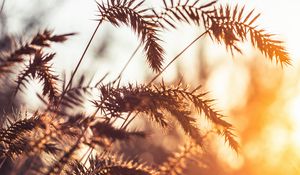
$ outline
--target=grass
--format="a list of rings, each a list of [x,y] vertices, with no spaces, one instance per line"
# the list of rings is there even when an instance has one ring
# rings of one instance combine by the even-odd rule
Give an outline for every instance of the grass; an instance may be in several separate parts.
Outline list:
[[[42,85],[42,93],[37,95],[45,105],[34,111],[26,110],[26,113],[15,114],[13,120],[10,114],[1,118],[6,118],[7,124],[3,124],[0,130],[0,169],[11,174],[79,174],[85,175],[100,174],[121,175],[183,174],[187,160],[204,150],[206,134],[214,133],[221,136],[231,148],[238,153],[240,146],[234,133],[234,127],[224,119],[226,117],[213,108],[212,101],[202,90],[201,86],[191,88],[182,83],[167,85],[162,80],[158,83],[158,79],[165,70],[178,59],[192,45],[202,37],[208,36],[214,41],[224,45],[231,54],[238,52],[243,53],[238,43],[249,41],[268,58],[283,66],[290,64],[290,60],[282,41],[277,41],[273,36],[255,25],[255,21],[259,18],[260,14],[254,14],[254,10],[246,12],[245,7],[222,5],[218,5],[217,1],[211,1],[207,3],[195,0],[179,1],[163,0],[164,6],[160,11],[144,7],[144,1],[138,0],[108,0],[104,2],[97,2],[98,10],[98,24],[69,79],[60,80],[59,76],[52,69],[52,62],[55,58],[55,53],[48,53],[46,48],[50,48],[52,43],[62,43],[76,33],[58,34],[46,30],[33,36],[31,41],[26,42],[6,53],[1,53],[0,77],[4,79],[16,74],[14,94],[26,92],[28,83],[34,79],[38,80]],[[77,72],[84,59],[97,31],[105,21],[117,27],[122,26],[129,26],[140,40],[140,44],[116,79],[112,80],[105,84],[103,82],[104,77],[94,84],[86,83],[84,75],[80,77]],[[177,127],[184,132],[186,145],[177,153],[172,156],[164,163],[152,166],[136,158],[123,158],[122,149],[114,154],[112,148],[120,142],[129,142],[135,138],[146,139],[150,133],[140,130],[133,130],[129,127],[137,117],[146,119],[150,122],[157,123],[156,127],[166,130],[175,123]],[[200,35],[168,63],[164,63],[165,53],[161,44],[163,40],[159,35],[167,30],[175,30],[180,23],[193,24],[204,29],[204,32]],[[146,62],[153,71],[153,77],[148,83],[120,85],[122,74],[140,47],[144,50]],[[85,100],[94,89],[100,96],[92,96],[89,100],[95,108],[94,113],[89,115],[85,113],[79,112],[78,108],[84,105]],[[199,122],[204,116],[210,124],[210,128],[208,132],[201,128]],[[78,156],[84,147],[88,150],[83,156]],[[117,121],[122,121],[122,125],[116,125]],[[74,79],[80,79],[76,84]]]

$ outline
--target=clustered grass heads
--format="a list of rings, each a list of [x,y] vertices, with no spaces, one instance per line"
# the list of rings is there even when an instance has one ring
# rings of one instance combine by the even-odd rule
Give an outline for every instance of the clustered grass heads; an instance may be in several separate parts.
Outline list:
[[[68,37],[73,35],[76,33],[70,33],[59,35],[53,35],[53,32],[49,30],[44,30],[43,32],[39,33],[38,33],[33,37],[31,41],[21,45],[20,47],[15,49],[8,53],[1,53],[0,76],[6,73],[10,73],[13,72],[13,66],[17,64],[18,63],[23,63],[27,57],[33,55],[39,50],[46,47],[50,47],[53,42],[57,43],[61,43],[67,40]]]
[[[151,89],[144,86],[134,86],[130,84],[127,86],[119,87],[115,88],[112,84],[108,84],[101,87],[100,88],[101,93],[100,100],[96,100],[94,103],[97,107],[101,108],[102,112],[109,116],[114,117],[122,118],[122,114],[128,112],[134,111],[138,111],[147,114],[155,121],[164,127],[167,125],[167,121],[161,111],[158,110],[160,107],[158,103],[159,101],[166,102],[166,100],[172,101],[173,100],[166,99],[158,94],[152,91]]]
[[[107,0],[107,4],[102,4],[98,3],[98,7],[100,14],[100,21],[107,20],[111,23],[116,26],[123,24],[130,26],[138,35],[141,39],[145,46],[144,47],[147,56],[146,56],[150,66],[154,71],[159,71],[162,66],[164,50],[158,42],[160,41],[157,32],[159,29],[156,23],[154,23],[150,20],[152,16],[147,13],[150,9],[141,8],[144,2],[145,1],[131,0]]]
[[[93,102],[97,107],[102,109],[102,112],[112,117],[122,118],[124,113],[132,112],[143,113],[151,117],[151,119],[163,127],[167,127],[171,120],[167,117],[170,113],[179,124],[185,132],[188,135],[195,140],[198,145],[202,145],[202,135],[197,124],[197,119],[192,116],[193,110],[188,106],[191,102],[199,112],[204,114],[214,125],[219,126],[220,130],[231,147],[236,151],[238,151],[238,145],[232,133],[227,130],[232,129],[232,125],[224,120],[223,119],[224,116],[215,111],[210,104],[211,100],[207,100],[205,96],[206,93],[199,93],[197,88],[191,92],[187,87],[182,87],[182,85],[172,86],[166,86],[163,82],[158,86],[135,86],[131,84],[127,86],[118,87],[116,88],[112,86],[102,86],[101,89],[102,95],[100,100]]]
[[[235,136],[232,132],[233,128],[233,126],[222,118],[226,117],[217,111],[216,111],[211,104],[214,101],[206,97],[207,93],[205,91],[204,93],[200,91],[201,87],[201,86],[196,87],[195,89],[191,90],[186,86],[184,86],[180,83],[176,86],[171,87],[165,86],[163,82],[161,85],[162,92],[167,96],[172,96],[178,98],[178,100],[183,101],[181,100],[186,100],[191,103],[192,103],[199,113],[200,114],[204,113],[204,115],[214,126],[215,124],[218,133],[224,136],[225,140],[229,143],[230,147],[234,149],[237,153],[238,152],[239,146],[238,142],[236,141]]]
[[[85,165],[80,163],[81,162],[75,161],[72,165],[71,163],[72,170],[68,173],[66,174],[75,175],[108,175],[158,175],[158,173],[152,169],[153,168],[148,167],[142,163],[135,161],[131,159],[125,160],[122,157],[110,154],[105,153],[100,155],[92,156],[89,158],[89,162],[90,166],[86,167]]]
[[[0,140],[0,159],[1,161],[0,166],[1,169],[6,161],[18,162],[25,159],[26,160],[21,167],[26,167],[18,169],[16,164],[13,172],[22,174],[24,170],[32,171],[31,166],[26,166],[26,162],[31,161],[31,165],[34,160],[41,160],[42,154],[45,153],[51,156],[55,156],[58,152],[62,151],[57,147],[57,142],[50,142],[46,140],[40,140],[39,145],[45,145],[42,149],[34,146],[33,143],[37,142],[38,138],[46,132],[44,129],[45,123],[43,117],[37,113],[33,114],[28,117],[26,113],[25,119],[21,113],[14,117],[19,118],[13,121],[8,118],[6,120],[8,124],[7,126],[2,126],[0,130],[1,139]]]
[[[199,25],[205,23],[206,18],[204,16],[207,11],[210,11],[213,6],[217,1],[211,1],[205,4],[204,5],[202,1],[196,0],[187,0],[183,1],[179,0],[177,3],[172,0],[163,0],[164,4],[164,8],[162,12],[158,12],[154,10],[151,11],[155,14],[155,16],[154,21],[160,25],[160,27],[164,28],[173,27],[171,28],[176,28],[178,20],[180,22],[185,22],[189,24],[192,23]]]
[[[265,56],[271,59],[275,59],[278,64],[285,65],[290,64],[290,59],[288,54],[284,46],[282,41],[276,40],[272,38],[274,34],[270,34],[264,30],[255,25],[255,21],[259,18],[260,14],[254,15],[254,9],[248,13],[245,12],[245,7],[240,9],[237,4],[234,8],[229,7],[229,5],[223,6],[222,5],[214,10],[214,11],[207,13],[208,22],[205,25],[209,32],[210,36],[214,36],[215,39],[219,42],[224,42],[227,47],[232,51],[235,50],[242,52],[237,45],[237,42],[244,41],[249,38],[253,46],[258,48]]]
[[[168,157],[167,161],[166,161],[158,167],[160,174],[161,175],[179,175],[184,174],[184,171],[187,167],[188,161],[194,157],[199,156],[197,155],[202,153],[198,151],[200,150],[198,146],[198,145],[191,141],[190,141],[185,144],[185,145],[180,147],[178,151],[174,153],[169,157]],[[193,163],[198,163],[197,161]]]
[[[93,145],[99,145],[103,147],[105,147],[117,140],[124,141],[130,141],[131,138],[135,137],[144,138],[146,137],[146,133],[141,131],[128,131],[125,129],[118,129],[113,126],[110,123],[106,122],[102,122],[98,121],[94,123],[93,123],[90,128],[91,128],[93,135],[91,138],[90,144]]]
[[[0,156],[1,158],[6,157],[13,158],[29,150],[29,140],[30,132],[32,132],[39,123],[40,121],[38,117],[34,116],[33,117],[17,120],[19,121],[10,121],[8,118],[7,120],[9,123],[7,127],[2,126],[0,130]]]
[[[1,152],[0,157],[15,158],[24,153],[29,156],[38,155],[42,152],[54,155],[58,153],[60,150],[60,148],[56,146],[58,145],[58,140],[70,136],[74,136],[77,134],[75,129],[78,128],[82,124],[77,120],[75,121],[79,122],[75,125],[73,122],[73,126],[69,126],[68,128],[63,127],[65,122],[60,123],[56,122],[50,122],[49,114],[36,112],[31,116],[23,119],[19,119],[16,121],[12,121],[7,118],[7,120],[9,123],[7,127],[2,127],[0,130],[1,139],[0,140],[1,148]],[[72,123],[68,120],[69,124]]]
[[[25,82],[29,82],[31,78],[38,78],[38,80],[43,82],[43,89],[42,93],[44,96],[48,96],[49,101],[52,103],[56,103],[59,95],[59,91],[57,86],[58,76],[54,75],[53,71],[51,70],[52,64],[48,64],[53,58],[55,54],[44,54],[43,49],[51,46],[51,43],[61,43],[67,40],[68,37],[73,35],[76,33],[70,33],[59,35],[54,35],[52,31],[48,30],[44,30],[44,31],[35,35],[30,42],[24,44],[10,53],[3,53],[3,58],[1,58],[0,73],[0,78],[3,78],[5,74],[15,72],[12,70],[19,70],[13,67],[20,64],[27,65],[25,70],[17,72],[18,76],[18,80],[16,80],[17,86],[15,92],[16,93],[22,86],[26,87]]]
[[[72,157],[79,148],[80,148],[81,140],[84,134],[83,130],[80,134],[80,135],[76,140],[76,141],[69,149],[69,150],[64,151],[63,155],[56,161],[55,161],[53,165],[47,167],[47,171],[45,173],[46,175],[50,175],[61,174],[61,173],[64,169],[65,166],[73,159]]]
[[[183,21],[189,24],[193,23],[200,26],[202,25],[210,36],[212,40],[215,40],[220,43],[224,43],[225,45],[231,52],[236,51],[242,53],[241,49],[237,46],[238,42],[243,42],[249,39],[254,47],[258,48],[265,56],[271,59],[275,59],[276,63],[280,63],[282,65],[290,64],[290,59],[282,41],[273,38],[274,35],[269,33],[255,25],[256,20],[260,17],[260,13],[255,15],[253,10],[248,13],[245,12],[245,7],[241,8],[237,5],[233,8],[228,5],[221,5],[219,6],[215,5],[217,1],[212,1],[202,5],[199,0],[187,0],[183,1],[179,0],[176,4],[173,0],[163,0],[164,4],[164,11],[160,12],[152,10],[155,16],[154,21],[159,24],[161,28],[166,28],[169,26],[176,29],[176,23]]]
[[[30,144],[31,144],[32,149],[30,153],[31,156],[36,155],[41,155],[41,152],[44,151],[49,154],[52,155],[55,161],[49,163],[45,163],[41,166],[34,170],[40,174],[60,174],[68,162],[73,160],[73,157],[77,150],[80,148],[83,136],[84,130],[86,128],[89,121],[86,117],[82,115],[78,115],[66,117],[64,120],[52,120],[50,114],[51,113],[45,113],[40,115],[43,120],[43,123],[39,131],[31,140]],[[35,165],[35,162],[31,163]]]
[[[118,129],[114,127],[109,123],[99,121],[99,118],[95,118],[87,116],[81,114],[70,116],[64,116],[64,119],[60,118],[59,120],[52,120],[49,112],[48,114],[41,114],[40,117],[43,122],[41,122],[38,134],[33,137],[28,137],[29,141],[29,146],[31,149],[26,152],[29,155],[39,155],[43,151],[55,157],[55,161],[49,164],[49,163],[42,166],[36,171],[42,174],[65,174],[64,171],[68,169],[67,165],[71,162],[78,160],[77,153],[80,148],[87,146],[91,148],[95,148],[97,146],[101,148],[106,148],[110,146],[114,142],[117,140],[123,141],[127,141],[134,137],[138,137],[143,138],[146,136],[144,132],[140,131],[128,131],[124,129]],[[87,129],[91,131],[91,135],[86,133]],[[59,114],[61,118],[63,114]]]

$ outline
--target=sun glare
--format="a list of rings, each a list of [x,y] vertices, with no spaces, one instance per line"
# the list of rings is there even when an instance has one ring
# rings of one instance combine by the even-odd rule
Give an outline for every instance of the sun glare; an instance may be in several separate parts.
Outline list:
[[[291,121],[294,127],[296,127],[300,129],[300,96],[298,96],[293,99],[292,98],[288,106],[288,110],[290,115]]]
[[[292,125],[291,137],[293,144],[293,146],[297,147],[300,146],[300,95],[291,100],[288,106],[288,110],[290,118],[290,121]]]

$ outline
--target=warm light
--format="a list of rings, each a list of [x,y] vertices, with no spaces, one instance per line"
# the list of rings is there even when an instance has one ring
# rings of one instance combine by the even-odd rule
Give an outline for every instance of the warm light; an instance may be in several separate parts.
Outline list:
[[[291,100],[289,105],[288,107],[288,111],[289,111],[293,126],[299,128],[300,130],[299,126],[300,128],[300,96],[297,97]]]
[[[300,96],[297,96],[297,97],[291,100],[289,106],[288,105],[288,110],[290,114],[290,118],[292,126],[292,130],[291,137],[293,144],[293,146],[297,147],[300,146]]]

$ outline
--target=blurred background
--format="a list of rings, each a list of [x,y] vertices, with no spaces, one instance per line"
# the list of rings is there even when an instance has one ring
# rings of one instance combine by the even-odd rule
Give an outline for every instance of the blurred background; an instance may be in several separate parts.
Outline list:
[[[300,174],[300,66],[299,62],[300,54],[299,44],[300,38],[300,25],[298,17],[300,16],[300,1],[296,0],[281,1],[277,0],[230,0],[220,0],[219,3],[228,3],[233,6],[237,3],[241,6],[245,5],[248,12],[254,8],[257,13],[263,13],[256,24],[272,33],[278,34],[277,38],[285,41],[292,60],[292,66],[281,67],[267,59],[248,43],[241,45],[243,55],[237,53],[233,56],[227,52],[225,47],[211,41],[209,37],[204,37],[186,51],[180,59],[163,73],[163,79],[168,83],[176,82],[181,77],[186,84],[193,86],[203,85],[203,91],[209,91],[209,97],[215,99],[215,108],[220,110],[236,128],[236,134],[240,141],[241,151],[238,155],[229,148],[222,139],[211,139],[208,148],[205,153],[199,155],[203,166],[195,166],[188,164],[188,169],[185,174],[217,174],[239,175],[243,174],[254,175],[268,174],[279,175],[286,174],[293,175]],[[53,50],[58,53],[54,65],[55,71],[69,75],[74,68],[97,23],[97,7],[94,0],[54,0],[50,1],[32,0],[6,0],[0,15],[0,48],[3,52],[16,42],[24,41],[37,32],[47,28],[53,30],[56,34],[74,32],[79,33],[64,44],[60,45],[54,45]],[[126,27],[116,28],[106,22],[99,30],[79,71],[91,76],[100,77],[109,72],[107,80],[111,80],[117,76],[134,50],[139,44],[136,36]],[[170,60],[203,31],[203,29],[192,26],[181,24],[176,31],[167,31],[162,34],[166,51],[166,64]],[[180,134],[168,133],[156,134],[152,137],[160,137],[161,141],[154,144],[149,140],[147,146],[139,146],[139,153],[143,158],[161,164],[165,159],[163,155],[167,156],[179,147]],[[145,61],[143,54],[140,50],[124,73],[122,83],[142,83],[154,76]],[[35,92],[34,88],[20,100],[20,106],[28,106],[33,109],[40,103],[39,99],[32,96]],[[145,2],[149,7],[162,7],[162,1],[157,0]],[[12,110],[4,99],[0,99],[1,112]],[[120,145],[126,152],[133,152],[132,145]],[[9,89],[2,89],[0,93],[9,94]],[[13,37],[19,39],[18,41],[10,39]],[[145,123],[140,126],[149,127]],[[0,0],[1,5],[4,0]]]

